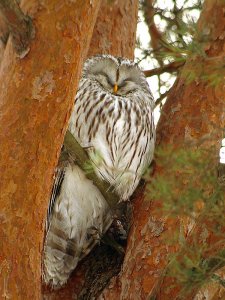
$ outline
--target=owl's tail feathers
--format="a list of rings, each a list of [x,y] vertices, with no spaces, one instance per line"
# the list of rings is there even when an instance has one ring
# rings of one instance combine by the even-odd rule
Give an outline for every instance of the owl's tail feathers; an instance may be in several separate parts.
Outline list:
[[[57,228],[53,228],[54,226],[52,223],[51,230],[48,231],[46,238],[46,242],[44,248],[43,273],[43,279],[45,283],[55,289],[59,288],[64,285],[67,281],[69,277],[71,272],[75,269],[78,263],[80,255],[73,250],[77,249],[75,240],[64,236],[65,234],[62,229]]]
[[[88,254],[91,250],[99,241],[102,236],[112,223],[112,216],[108,205],[98,189],[94,185],[90,180],[85,177],[85,173],[77,166],[69,164],[64,171],[60,189],[57,194],[55,201],[51,203],[52,207],[50,213],[45,241],[43,257],[43,280],[46,284],[51,286],[56,289],[66,283],[71,273],[76,267],[79,261]]]
[[[43,272],[43,279],[44,283],[50,286],[54,289],[57,289],[63,286],[67,282],[69,277],[71,273],[76,267],[79,261],[89,254],[89,252],[93,249],[95,245],[99,243],[103,233],[109,228],[112,222],[111,215],[106,222],[104,230],[100,232],[97,228],[90,227],[87,231],[87,235],[85,241],[83,241],[82,248],[76,244],[76,239],[65,239],[62,234],[56,231],[51,228],[47,235],[46,242],[44,249]],[[75,249],[83,249],[79,251],[75,251]]]

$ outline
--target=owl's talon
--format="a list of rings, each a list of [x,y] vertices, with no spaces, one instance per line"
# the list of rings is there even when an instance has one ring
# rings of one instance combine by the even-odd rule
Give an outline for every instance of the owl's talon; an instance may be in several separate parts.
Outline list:
[[[94,226],[93,226],[87,229],[87,238],[89,239],[93,238],[92,239],[100,241],[101,240],[101,236],[99,231],[98,228],[97,228]]]

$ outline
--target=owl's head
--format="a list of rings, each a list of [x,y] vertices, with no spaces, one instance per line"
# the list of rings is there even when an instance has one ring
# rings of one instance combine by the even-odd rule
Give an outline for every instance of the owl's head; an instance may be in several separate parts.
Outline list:
[[[144,75],[138,66],[133,62],[129,60],[124,58],[116,57],[109,55],[100,55],[89,58],[85,63],[83,71],[83,77],[87,78],[98,83],[101,88],[106,91],[120,96],[125,96],[138,90],[145,90],[149,93],[149,88],[146,80]]]

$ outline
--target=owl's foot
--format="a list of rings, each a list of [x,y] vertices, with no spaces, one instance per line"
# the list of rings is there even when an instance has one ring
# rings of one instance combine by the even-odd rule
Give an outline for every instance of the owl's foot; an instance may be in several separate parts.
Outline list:
[[[87,238],[89,239],[93,238],[92,239],[96,241],[100,241],[101,237],[99,230],[94,226],[93,226],[87,229]]]

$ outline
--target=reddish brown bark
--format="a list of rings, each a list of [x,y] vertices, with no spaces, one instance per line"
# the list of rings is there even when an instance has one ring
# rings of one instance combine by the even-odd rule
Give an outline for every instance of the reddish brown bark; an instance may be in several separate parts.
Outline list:
[[[132,59],[134,58],[134,50],[136,39],[136,24],[138,9],[138,1],[134,0],[129,1],[125,0],[119,1],[111,1],[103,0],[100,8],[100,12],[97,19],[92,38],[88,54],[90,56],[97,54],[108,54],[125,57]]]
[[[224,82],[213,86],[201,76],[201,73],[205,75],[209,75],[220,66],[225,56],[224,31],[225,24],[224,19],[224,1],[216,0],[206,0],[204,7],[198,26],[199,30],[199,34],[198,38],[200,42],[203,40],[202,32],[205,34],[204,39],[208,41],[202,44],[204,50],[208,57],[203,59],[197,56],[192,56],[188,61],[178,79],[163,109],[162,115],[157,129],[159,146],[173,145],[177,148],[182,148],[185,142],[191,142],[196,143],[197,147],[204,148],[214,145],[219,149],[222,136],[222,130],[225,126],[224,107],[225,99]],[[173,236],[180,224],[180,219],[167,217],[161,209],[163,199],[159,201],[150,202],[141,197],[135,201],[133,225],[130,234],[125,258],[122,271],[118,277],[114,279],[109,289],[105,290],[103,297],[105,299],[150,299],[151,296],[157,296],[153,299],[177,299],[181,287],[179,282],[174,281],[174,278],[166,277],[162,283],[163,273],[167,264],[167,256],[179,248],[179,244],[168,245],[169,238]],[[196,77],[191,83],[187,83],[186,76],[194,69],[196,73]],[[155,176],[162,173],[164,171],[157,166]],[[209,235],[208,239],[213,243],[215,239],[209,231]],[[193,299],[193,293],[190,297],[184,299]],[[171,283],[176,285],[171,289]],[[218,152],[214,154],[217,158]],[[223,76],[222,73],[218,76]]]
[[[1,62],[0,75],[0,109],[1,113],[0,124],[0,171],[1,175],[0,216],[0,297],[14,299],[40,299],[41,283],[41,256],[44,226],[54,168],[57,162],[67,123],[70,114],[83,60],[91,37],[100,1],[95,0],[66,1],[62,3],[56,0],[34,1],[23,1],[23,9],[30,14],[33,18],[36,35],[30,46],[30,51],[24,59],[17,58],[9,39]]]

